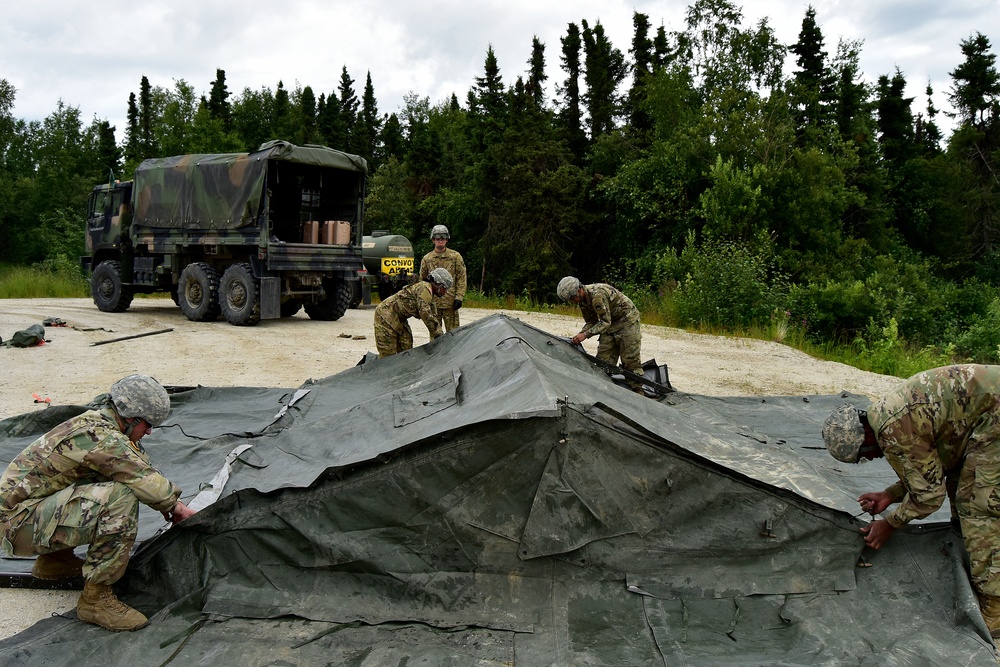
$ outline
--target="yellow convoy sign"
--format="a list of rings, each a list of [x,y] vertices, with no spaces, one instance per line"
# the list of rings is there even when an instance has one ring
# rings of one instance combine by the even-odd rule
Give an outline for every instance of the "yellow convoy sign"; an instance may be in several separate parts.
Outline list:
[[[397,275],[403,273],[413,274],[414,258],[410,257],[383,257],[381,260],[381,272],[386,275]]]

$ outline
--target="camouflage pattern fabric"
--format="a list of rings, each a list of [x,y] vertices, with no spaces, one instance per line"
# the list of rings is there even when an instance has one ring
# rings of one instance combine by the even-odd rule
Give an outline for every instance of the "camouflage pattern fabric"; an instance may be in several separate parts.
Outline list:
[[[83,577],[93,583],[111,585],[124,575],[138,528],[138,500],[126,485],[114,482],[70,486],[34,505],[18,529],[11,533],[11,553],[22,556],[49,553],[83,545],[89,545],[83,568]]]
[[[644,375],[640,359],[641,333],[639,322],[634,323],[613,333],[605,333],[600,335],[596,357],[614,366],[621,358],[621,367],[639,376]],[[628,379],[628,383],[634,390],[641,390],[642,383]]]
[[[447,248],[441,253],[432,250],[422,258],[420,268],[420,278],[425,281],[435,268],[444,268],[450,273],[454,281],[453,285],[443,296],[434,298],[434,303],[438,313],[439,324],[443,323],[446,331],[450,331],[460,326],[458,312],[453,307],[455,300],[464,300],[467,287],[467,275],[464,261],[460,253],[451,249]]]
[[[380,357],[390,356],[413,347],[412,331],[407,320],[411,317],[419,317],[427,327],[432,340],[442,334],[436,309],[433,302],[433,294],[430,283],[423,281],[414,284],[406,286],[394,295],[381,302],[375,310],[374,321],[376,344]]]
[[[90,544],[83,574],[97,583],[109,583],[121,576],[136,532],[138,501],[160,511],[172,510],[182,491],[152,467],[141,445],[131,442],[119,429],[112,408],[108,408],[85,412],[62,423],[32,443],[9,464],[0,481],[0,537],[6,552],[17,555],[42,554],[84,544]]]
[[[380,357],[386,357],[407,350],[412,349],[413,345],[412,331],[408,323],[404,320],[401,324],[402,331],[397,330],[395,326],[376,313],[374,324],[374,332],[377,350]]]
[[[1000,561],[994,563],[994,555],[1000,548],[1000,366],[958,365],[929,370],[913,376],[868,408],[868,419],[886,459],[901,481],[885,490],[899,504],[885,519],[897,529],[912,520],[925,517],[940,507],[945,497],[950,495],[971,561],[971,581],[979,594],[1000,596]]]
[[[587,295],[587,300],[581,300],[579,305],[586,323],[582,331],[590,336],[600,335],[597,358],[614,365],[621,357],[621,367],[639,376],[643,375],[640,357],[641,338],[640,315],[638,310],[626,295],[607,284],[582,285]],[[635,389],[641,389],[641,383],[629,380],[629,384]]]

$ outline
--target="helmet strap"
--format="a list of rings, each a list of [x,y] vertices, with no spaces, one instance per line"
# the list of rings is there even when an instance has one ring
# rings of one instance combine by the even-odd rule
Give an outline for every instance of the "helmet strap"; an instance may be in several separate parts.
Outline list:
[[[130,418],[126,419],[122,418],[125,424],[125,428],[123,432],[129,440],[135,442],[135,440],[133,437],[133,433],[136,428],[142,420],[139,418]]]

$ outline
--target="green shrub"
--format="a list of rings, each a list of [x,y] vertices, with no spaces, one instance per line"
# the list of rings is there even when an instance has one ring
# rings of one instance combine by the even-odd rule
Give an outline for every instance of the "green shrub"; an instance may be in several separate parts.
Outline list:
[[[783,311],[787,294],[786,279],[775,267],[773,255],[768,247],[756,248],[747,243],[709,240],[698,246],[689,243],[677,260],[678,267],[686,268],[687,272],[672,294],[678,320],[683,324],[717,327],[747,327],[753,325],[767,325],[775,309]],[[663,258],[672,262],[672,258]]]
[[[995,298],[983,314],[973,316],[968,327],[959,333],[954,340],[955,350],[964,357],[982,363],[995,364],[1000,362],[1000,299]]]
[[[864,331],[870,322],[879,320],[881,314],[873,301],[865,284],[859,280],[847,282],[828,281],[824,284],[793,285],[788,291],[787,306],[793,320],[806,331],[809,339],[815,342],[827,340],[836,341],[851,341]]]

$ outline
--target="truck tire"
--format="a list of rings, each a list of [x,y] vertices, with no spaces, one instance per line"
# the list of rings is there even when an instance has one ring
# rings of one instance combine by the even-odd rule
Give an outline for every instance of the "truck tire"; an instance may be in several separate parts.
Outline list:
[[[115,260],[107,260],[100,263],[93,272],[91,279],[91,290],[94,303],[102,312],[123,312],[128,309],[133,299],[133,294],[131,288],[122,284],[120,262]]]
[[[254,278],[250,264],[244,263],[238,263],[229,266],[223,274],[219,287],[219,303],[223,317],[231,324],[239,326],[254,326],[260,321],[260,295],[259,282]]]
[[[220,313],[219,294],[219,279],[217,271],[211,266],[205,263],[198,262],[187,265],[181,273],[177,286],[179,305],[182,311],[190,321],[214,321]]]
[[[305,311],[311,319],[323,321],[332,321],[340,319],[346,312],[350,303],[352,294],[351,284],[345,281],[338,280],[333,284],[327,284],[327,297],[323,302],[305,304]]]
[[[349,308],[354,309],[358,308],[363,299],[362,281],[357,281],[352,284],[352,293]]]
[[[291,317],[298,313],[302,306],[302,301],[298,299],[289,299],[280,305],[280,316],[283,318]]]

